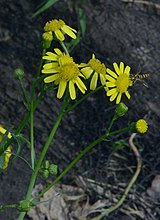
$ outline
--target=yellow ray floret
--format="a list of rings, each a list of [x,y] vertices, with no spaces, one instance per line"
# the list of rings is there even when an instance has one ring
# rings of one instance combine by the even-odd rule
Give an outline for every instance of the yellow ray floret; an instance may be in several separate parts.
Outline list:
[[[117,64],[118,63],[113,63],[114,69],[115,71],[110,70],[112,69],[107,68],[107,72],[106,79],[107,79],[106,86],[107,96],[110,96],[110,100],[111,102],[115,100],[116,98],[116,104],[119,104],[121,100],[122,94],[124,94],[126,95],[128,99],[130,99],[130,95],[128,91],[129,86],[132,86],[132,82],[130,78],[130,67],[128,66],[124,67],[124,63],[122,62],[120,62],[119,68]]]

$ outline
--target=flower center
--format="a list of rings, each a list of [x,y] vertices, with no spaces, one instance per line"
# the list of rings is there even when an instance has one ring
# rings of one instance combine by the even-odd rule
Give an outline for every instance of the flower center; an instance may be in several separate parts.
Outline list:
[[[129,76],[125,74],[121,74],[117,79],[116,83],[117,89],[118,92],[121,93],[121,94],[126,92],[130,84]]]
[[[60,68],[60,71],[61,79],[67,81],[73,80],[77,78],[80,73],[78,67],[75,63],[69,63],[65,65]]]
[[[59,62],[60,66],[63,66],[70,63],[73,63],[73,58],[68,55],[64,54],[63,54],[59,56]]]
[[[63,20],[59,19],[60,20],[54,19],[56,20],[52,20],[46,23],[44,27],[44,30],[47,31],[55,31],[59,29],[61,29],[62,26],[66,24],[65,23]]]
[[[100,60],[93,58],[91,59],[90,59],[89,63],[88,63],[92,69],[96,71],[97,73],[105,75],[106,73],[106,68],[104,64],[100,62]]]

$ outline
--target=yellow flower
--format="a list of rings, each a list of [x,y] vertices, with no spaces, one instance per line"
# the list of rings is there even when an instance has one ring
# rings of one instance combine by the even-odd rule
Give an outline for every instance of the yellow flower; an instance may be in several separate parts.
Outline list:
[[[3,168],[3,170],[7,168],[9,163],[9,160],[11,156],[11,153],[12,149],[11,151],[12,147],[10,146],[9,146],[6,151],[5,150],[3,157],[4,157],[3,161],[4,159],[3,164],[2,170]],[[3,136],[6,132],[6,128],[5,130],[0,124],[0,143],[2,141],[3,137]],[[12,136],[10,132],[8,134],[8,138],[11,138]]]
[[[95,90],[97,86],[98,76],[100,77],[101,84],[104,85],[105,85],[107,77],[106,79],[106,68],[104,63],[101,63],[101,61],[95,58],[95,56],[93,53],[92,57],[86,65],[86,63],[82,63],[78,66],[83,68],[81,70],[81,71],[87,79],[93,74],[90,84],[90,88],[91,90]]]
[[[107,96],[110,96],[110,100],[111,102],[116,99],[116,104],[119,104],[121,100],[121,97],[123,93],[127,96],[128,99],[130,99],[130,95],[128,91],[128,87],[131,86],[132,86],[132,82],[130,78],[130,67],[128,66],[127,65],[124,69],[124,63],[122,62],[120,62],[120,66],[118,67],[117,63],[113,63],[114,68],[115,70],[115,72],[114,72],[108,68],[107,69],[107,73],[108,73],[106,77],[108,81],[106,84],[106,88],[105,88],[107,92]]]
[[[45,70],[45,72],[42,69],[42,73],[47,73],[45,74],[49,73],[53,73],[53,72],[55,68],[56,67],[64,65],[68,63],[72,63],[73,62],[73,58],[66,54],[61,52],[58,48],[56,48],[54,49],[55,53],[49,52],[47,52],[45,56],[41,57],[45,60],[51,61],[51,62],[44,65],[43,67]],[[47,71],[48,69],[48,72]]]
[[[75,84],[76,84],[80,91],[84,94],[87,89],[86,87],[80,78],[81,77],[85,78],[84,77],[80,72],[78,66],[69,55],[61,54],[57,55],[53,53],[49,52],[48,53],[49,60],[56,61],[54,62],[45,64],[43,67],[42,73],[47,74],[53,74],[49,76],[47,76],[44,80],[44,82],[47,83],[55,82],[55,84],[59,85],[58,88],[57,98],[62,98],[62,96],[63,96],[67,86],[68,83],[69,85],[69,91],[71,99],[74,100],[76,97]],[[44,57],[45,59],[47,58],[45,57]]]
[[[44,27],[44,31],[46,32],[50,31],[54,32],[56,37],[57,37],[58,40],[63,41],[65,40],[65,36],[64,35],[66,34],[70,36],[71,38],[76,39],[76,37],[75,33],[77,33],[77,31],[69,26],[65,24],[65,22],[63,20],[59,19],[60,20],[55,19],[53,20],[52,20],[46,23]]]
[[[146,121],[143,119],[139,119],[136,123],[136,128],[139,133],[146,133],[148,129],[148,125]]]

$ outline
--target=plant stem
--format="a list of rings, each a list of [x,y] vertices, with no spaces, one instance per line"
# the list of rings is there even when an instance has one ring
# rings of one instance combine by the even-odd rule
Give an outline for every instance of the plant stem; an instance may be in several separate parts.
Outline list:
[[[86,95],[82,97],[82,98],[75,102],[75,104],[74,104],[66,110],[66,114],[67,113],[71,111],[75,108],[86,99],[91,96],[91,95],[95,93],[101,89],[105,87],[104,86],[100,86],[98,87],[94,90],[90,92]]]
[[[60,44],[64,50],[67,55],[69,55],[68,49],[67,48],[64,43],[60,41]]]
[[[31,156],[31,160],[32,168],[34,171],[35,163],[35,156],[34,141],[34,102],[32,98],[31,102],[30,115],[30,144]]]
[[[35,197],[32,201],[35,202],[37,200],[44,194],[61,179],[62,179],[63,176],[70,171],[73,166],[87,153],[94,147],[99,143],[105,139],[109,136],[112,135],[116,135],[116,134],[124,132],[129,130],[129,127],[126,128],[122,129],[119,129],[119,130],[109,133],[111,134],[107,133],[106,133],[99,138],[95,140],[89,145],[81,152],[78,155],[66,168],[50,185],[43,190],[42,191],[40,194]]]
[[[20,133],[23,129],[28,121],[30,117],[30,112],[28,112],[25,116],[23,120],[20,124],[16,131],[13,133],[16,135]],[[13,136],[10,140],[9,138],[7,142],[1,150],[0,148],[0,157],[8,147],[14,140]],[[45,93],[41,93],[36,101],[35,100],[34,107],[34,111],[40,102],[44,94]],[[35,87],[38,82],[38,81],[42,79],[42,77],[39,78],[39,79],[34,82],[34,89]]]
[[[43,59],[41,58],[37,72],[37,77],[35,78],[39,77],[41,69],[42,69],[43,61]],[[43,49],[42,53],[42,57],[45,55],[46,51],[46,49]]]
[[[36,165],[34,172],[33,172],[31,177],[30,182],[28,189],[27,195],[26,196],[26,200],[30,200],[31,195],[36,179],[40,168],[47,151],[50,145],[50,143],[51,143],[56,132],[59,125],[64,114],[64,111],[68,103],[65,98],[62,107],[60,111],[56,121],[54,125],[46,142],[44,146],[39,159]],[[24,216],[25,216],[25,212],[21,212],[23,213],[20,213],[18,220],[23,220]]]
[[[109,214],[114,211],[121,206],[128,195],[129,192],[131,188],[137,179],[140,172],[141,171],[142,163],[141,157],[138,150],[135,145],[134,146],[133,140],[136,135],[136,133],[133,133],[130,138],[129,141],[130,146],[134,153],[136,157],[137,161],[137,166],[135,174],[133,176],[130,181],[121,198],[118,202],[114,207],[109,207],[111,208],[104,209],[104,212],[96,217],[91,219],[92,220],[99,220],[103,218],[105,216]]]

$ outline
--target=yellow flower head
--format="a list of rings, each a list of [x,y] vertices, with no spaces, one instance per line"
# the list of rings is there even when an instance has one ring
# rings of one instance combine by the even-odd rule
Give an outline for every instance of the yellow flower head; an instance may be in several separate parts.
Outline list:
[[[3,164],[2,170],[3,168],[3,170],[7,168],[9,163],[9,160],[11,156],[12,147],[10,146],[9,146],[6,151],[5,150],[3,157],[4,157],[3,161],[4,159]],[[5,130],[0,124],[0,143],[2,141],[3,137],[3,136],[6,132],[6,128]],[[12,136],[10,132],[8,134],[8,138],[11,138]]]
[[[136,124],[136,130],[140,133],[146,133],[148,129],[148,125],[146,121],[143,119],[141,119],[137,121]]]
[[[132,86],[132,82],[130,78],[130,67],[128,66],[127,65],[124,69],[124,63],[122,62],[120,62],[120,66],[118,67],[117,63],[113,63],[114,68],[115,70],[115,72],[114,72],[108,68],[107,69],[107,73],[108,73],[106,77],[108,81],[106,84],[107,96],[110,96],[110,100],[111,102],[116,99],[116,104],[118,104],[120,103],[122,94],[123,94],[124,92],[128,99],[130,99],[130,95],[128,91],[128,87],[131,86]]]
[[[71,38],[76,39],[76,37],[75,33],[77,33],[77,31],[69,26],[65,24],[65,22],[63,20],[59,19],[60,20],[55,19],[53,20],[52,20],[46,23],[44,27],[44,31],[47,32],[49,31],[54,32],[55,35],[58,40],[63,41],[65,40],[65,36],[64,35],[66,34],[70,36]]]
[[[86,65],[86,63],[82,63],[78,66],[83,68],[81,70],[81,71],[87,79],[93,74],[90,84],[90,88],[91,90],[95,90],[97,86],[98,76],[100,77],[101,84],[104,85],[105,85],[106,81],[106,68],[104,63],[100,63],[102,62],[94,57],[96,56],[93,54],[92,57]]]
[[[59,85],[58,88],[57,98],[62,98],[62,96],[63,96],[67,86],[68,83],[69,85],[69,91],[71,99],[73,99],[73,101],[76,97],[75,84],[76,84],[80,91],[84,94],[87,89],[86,87],[80,78],[81,77],[85,78],[84,77],[80,72],[80,71],[77,64],[73,61],[73,58],[66,54],[63,54],[59,49],[55,49],[56,54],[50,52],[46,52],[48,56],[44,56],[43,59],[47,59],[55,62],[48,63],[43,66],[43,68],[42,73],[47,74],[51,74],[44,79],[44,82],[47,83],[55,82],[55,84]]]

